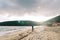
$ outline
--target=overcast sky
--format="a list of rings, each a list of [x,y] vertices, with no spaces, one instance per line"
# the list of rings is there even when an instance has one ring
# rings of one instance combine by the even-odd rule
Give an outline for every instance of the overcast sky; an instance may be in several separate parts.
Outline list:
[[[22,17],[26,14],[36,16],[44,16],[49,17],[53,16],[60,15],[60,0],[0,0],[0,21],[5,20],[11,20],[8,18],[17,17]]]

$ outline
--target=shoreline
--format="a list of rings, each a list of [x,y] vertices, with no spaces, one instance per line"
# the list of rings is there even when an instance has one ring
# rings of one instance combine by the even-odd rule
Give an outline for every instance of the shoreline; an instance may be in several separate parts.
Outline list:
[[[18,38],[16,39],[20,39],[29,34],[31,31],[30,29],[26,29],[22,30],[19,30],[9,33],[4,34],[6,35],[0,36],[0,40],[12,40]]]
[[[18,31],[22,31],[26,29],[31,29],[31,27],[24,27],[24,28],[13,30],[6,31],[2,31],[0,32],[0,36],[5,36],[3,35],[8,34]]]
[[[60,26],[59,28],[57,27],[44,27],[46,28],[42,27],[36,27],[34,31],[33,30],[33,33],[31,29],[25,29],[20,31],[20,30],[6,34],[6,35],[0,37],[0,40],[49,40],[47,39],[52,40],[60,40]]]
[[[4,36],[5,34],[9,34],[13,32],[17,31],[19,30],[14,30],[10,31],[4,31],[0,32],[0,36]]]

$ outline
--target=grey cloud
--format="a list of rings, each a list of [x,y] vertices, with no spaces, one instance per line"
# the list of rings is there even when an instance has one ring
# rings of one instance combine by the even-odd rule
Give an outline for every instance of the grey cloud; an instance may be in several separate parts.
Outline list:
[[[60,0],[46,0],[41,2],[41,6],[47,7],[49,9],[55,9],[53,10],[58,9],[60,9]]]
[[[13,7],[17,5],[10,0],[0,0],[0,7],[2,8]]]
[[[13,14],[20,15],[24,15],[26,11],[27,12],[29,13],[27,14],[38,15],[43,15],[48,16],[59,15],[60,13],[60,0],[0,0],[0,11],[1,9],[4,13],[4,11],[10,13],[12,16],[12,14],[15,15]],[[44,13],[36,13],[38,12],[39,11]],[[35,13],[31,13],[33,12],[37,12]],[[39,9],[39,7],[40,7],[40,8]]]
[[[18,2],[17,0],[18,4],[25,8],[25,7],[29,8],[27,7],[32,7],[36,2],[36,0],[18,0]]]

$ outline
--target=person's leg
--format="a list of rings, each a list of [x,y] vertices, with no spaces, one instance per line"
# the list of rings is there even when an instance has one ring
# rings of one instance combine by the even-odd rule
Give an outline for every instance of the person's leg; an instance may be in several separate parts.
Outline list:
[[[34,31],[34,26],[32,26],[32,31]]]

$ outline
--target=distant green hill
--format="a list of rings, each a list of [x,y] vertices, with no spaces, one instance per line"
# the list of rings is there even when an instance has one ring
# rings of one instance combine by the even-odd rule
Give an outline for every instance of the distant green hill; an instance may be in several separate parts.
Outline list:
[[[50,24],[50,26],[53,22],[57,22],[60,23],[60,15],[58,16],[57,16],[51,19],[44,22],[44,24],[48,24],[46,25]]]
[[[33,21],[24,20],[20,21],[10,21],[0,22],[0,26],[33,26],[40,25],[40,23]]]
[[[53,18],[47,21],[48,22],[60,22],[60,15],[58,16]]]

